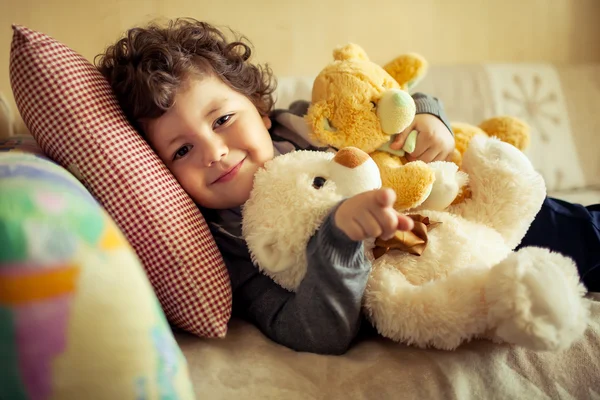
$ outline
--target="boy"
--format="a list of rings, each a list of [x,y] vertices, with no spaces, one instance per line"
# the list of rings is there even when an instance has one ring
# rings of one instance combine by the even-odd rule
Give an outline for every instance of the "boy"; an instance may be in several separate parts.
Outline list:
[[[372,191],[347,199],[336,206],[309,242],[307,250],[308,268],[306,276],[296,293],[287,292],[253,266],[245,243],[241,236],[241,206],[248,199],[255,171],[278,154],[300,148],[315,149],[289,122],[292,112],[272,113],[274,87],[270,70],[249,62],[251,49],[241,41],[228,42],[221,32],[209,24],[189,19],[179,19],[163,27],[153,25],[133,29],[100,57],[97,66],[110,83],[126,115],[155,151],[190,196],[202,209],[227,266],[233,290],[233,313],[253,323],[272,340],[295,350],[329,354],[342,354],[348,349],[362,325],[361,300],[367,281],[370,266],[363,253],[362,240],[376,237],[389,238],[396,229],[412,230],[412,221],[393,210],[394,192],[388,189]],[[414,97],[418,113],[411,127],[398,136],[403,139],[409,130],[418,129],[420,138],[412,157],[426,162],[445,159],[454,148],[454,140],[440,103],[434,98],[419,93]]]

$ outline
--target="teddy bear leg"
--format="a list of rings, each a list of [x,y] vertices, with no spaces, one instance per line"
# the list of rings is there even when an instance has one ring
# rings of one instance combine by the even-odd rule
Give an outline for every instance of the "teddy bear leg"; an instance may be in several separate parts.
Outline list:
[[[469,176],[469,183],[472,197],[450,207],[449,211],[457,214],[469,220],[487,225],[498,231],[503,237],[511,250],[517,246],[540,209],[546,194],[544,181],[540,174],[536,172],[531,163],[524,154],[513,146],[494,138],[478,135],[472,139],[464,156],[462,168]]]
[[[488,319],[490,327],[495,327],[494,335],[497,339],[538,350],[559,350],[567,348],[582,336],[587,326],[588,314],[588,301],[584,299],[585,289],[579,280],[576,267],[570,259],[545,249],[529,247],[510,254],[506,259],[492,268],[489,283],[486,288],[486,296],[490,306]]]
[[[421,285],[414,285],[408,281],[404,275],[390,264],[378,264],[372,271],[364,298],[364,308],[368,318],[381,335],[390,339],[419,347],[433,347],[445,350],[453,350],[463,342],[483,335],[488,329],[487,322],[488,306],[485,299],[484,289],[489,279],[489,269],[463,269],[444,278]]]

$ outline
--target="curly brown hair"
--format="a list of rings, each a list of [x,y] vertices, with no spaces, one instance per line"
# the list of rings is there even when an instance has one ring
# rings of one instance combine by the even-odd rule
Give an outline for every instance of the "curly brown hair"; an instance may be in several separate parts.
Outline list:
[[[271,69],[267,65],[263,66],[250,63],[251,49],[246,38],[233,32],[235,39],[229,42],[223,32],[208,23],[189,18],[179,18],[168,22],[167,26],[161,26],[154,21],[145,27],[138,27],[128,30],[125,36],[94,58],[96,66],[109,82],[125,114],[138,131],[143,132],[141,124],[144,120],[157,118],[164,114],[173,104],[175,96],[187,79],[194,75],[213,74],[234,90],[248,97],[255,106],[261,115],[268,115],[274,104],[273,95],[276,85]]]

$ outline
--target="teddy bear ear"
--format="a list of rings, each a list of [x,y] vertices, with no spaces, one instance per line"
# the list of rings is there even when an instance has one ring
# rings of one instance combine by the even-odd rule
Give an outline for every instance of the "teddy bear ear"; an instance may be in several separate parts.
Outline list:
[[[293,252],[289,251],[289,247],[276,231],[267,227],[258,227],[256,232],[252,235],[247,236],[246,240],[253,261],[256,266],[267,275],[273,277],[273,275],[288,270],[296,265],[296,259]]]
[[[383,67],[385,71],[395,79],[403,90],[412,90],[423,78],[426,74],[428,69],[428,61],[418,53],[407,53],[397,57]]]
[[[367,54],[362,47],[356,44],[352,43],[348,43],[348,44],[341,46],[335,48],[333,52],[333,58],[337,61],[350,60],[354,59],[357,60],[369,61]]]

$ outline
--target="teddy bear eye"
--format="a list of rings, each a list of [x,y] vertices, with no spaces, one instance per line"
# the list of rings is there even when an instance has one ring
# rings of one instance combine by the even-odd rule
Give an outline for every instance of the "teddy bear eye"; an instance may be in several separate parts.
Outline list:
[[[326,179],[322,177],[315,177],[313,181],[313,187],[318,190],[324,186],[326,182]]]
[[[336,132],[336,128],[334,127],[329,119],[325,118],[323,121],[323,126],[326,131],[335,132]]]
[[[376,109],[377,107],[377,103],[373,101],[371,101],[371,102],[373,109]]]

